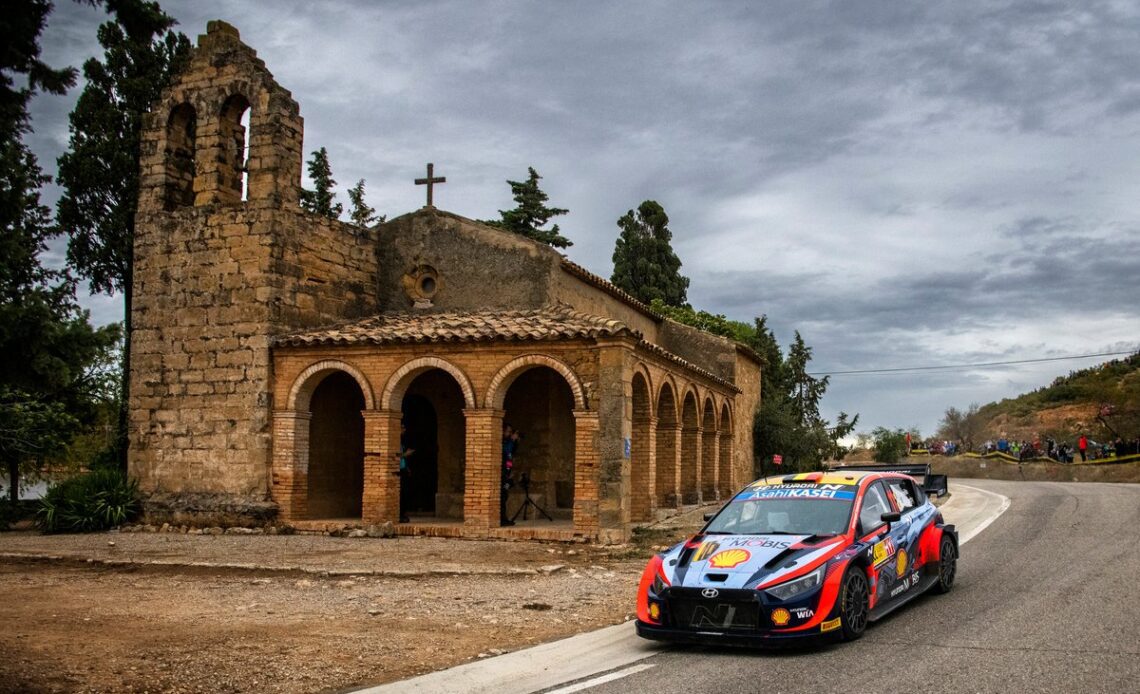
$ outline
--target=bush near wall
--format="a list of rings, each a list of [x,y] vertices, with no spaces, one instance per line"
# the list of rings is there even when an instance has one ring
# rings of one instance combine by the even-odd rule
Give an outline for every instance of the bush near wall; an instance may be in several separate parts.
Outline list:
[[[50,487],[41,502],[36,518],[38,527],[46,533],[69,532],[93,532],[108,529],[132,521],[139,513],[141,509],[137,480],[129,479],[117,470],[102,469],[70,478]]]

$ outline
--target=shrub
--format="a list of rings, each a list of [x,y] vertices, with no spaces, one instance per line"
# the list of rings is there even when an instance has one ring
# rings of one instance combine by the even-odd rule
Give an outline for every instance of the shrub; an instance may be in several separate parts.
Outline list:
[[[117,470],[102,469],[70,478],[50,487],[41,502],[37,514],[37,525],[45,532],[93,532],[117,526],[134,519],[141,509],[137,481],[129,479]]]

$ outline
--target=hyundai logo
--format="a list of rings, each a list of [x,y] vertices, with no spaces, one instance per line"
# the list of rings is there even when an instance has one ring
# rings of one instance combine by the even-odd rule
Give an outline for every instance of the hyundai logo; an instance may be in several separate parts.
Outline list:
[[[718,597],[719,593],[719,590],[712,588],[707,588],[701,591],[702,596],[709,599]]]

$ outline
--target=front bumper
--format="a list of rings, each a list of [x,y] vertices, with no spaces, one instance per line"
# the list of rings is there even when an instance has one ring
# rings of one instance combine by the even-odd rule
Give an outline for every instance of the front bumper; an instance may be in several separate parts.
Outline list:
[[[817,591],[791,603],[769,601],[761,592],[749,589],[721,589],[708,596],[699,588],[669,587],[659,595],[646,596],[648,619],[640,614],[636,624],[637,634],[643,638],[669,642],[713,645],[760,646],[832,637],[838,630],[838,620],[826,621],[836,609],[833,600],[826,600],[827,605],[820,605],[822,595]],[[830,628],[825,631],[821,627],[825,622]],[[822,606],[825,612],[821,615],[818,611]]]
[[[637,635],[646,639],[674,643],[713,646],[719,645],[731,647],[770,647],[815,641],[829,641],[835,639],[842,632],[838,630],[822,634],[818,628],[796,632],[746,631],[720,631],[683,629],[650,624],[637,620],[636,625]]]

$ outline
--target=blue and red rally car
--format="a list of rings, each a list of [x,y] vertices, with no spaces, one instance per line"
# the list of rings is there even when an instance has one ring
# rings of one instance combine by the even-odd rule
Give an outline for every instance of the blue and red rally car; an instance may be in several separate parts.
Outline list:
[[[959,538],[912,477],[898,473],[839,471],[769,477],[754,482],[731,499],[695,536],[650,559],[640,581],[637,605],[637,633],[648,639],[710,644],[753,645],[804,637],[832,636],[850,640],[859,638],[868,625],[926,591],[946,593],[954,582]]]

